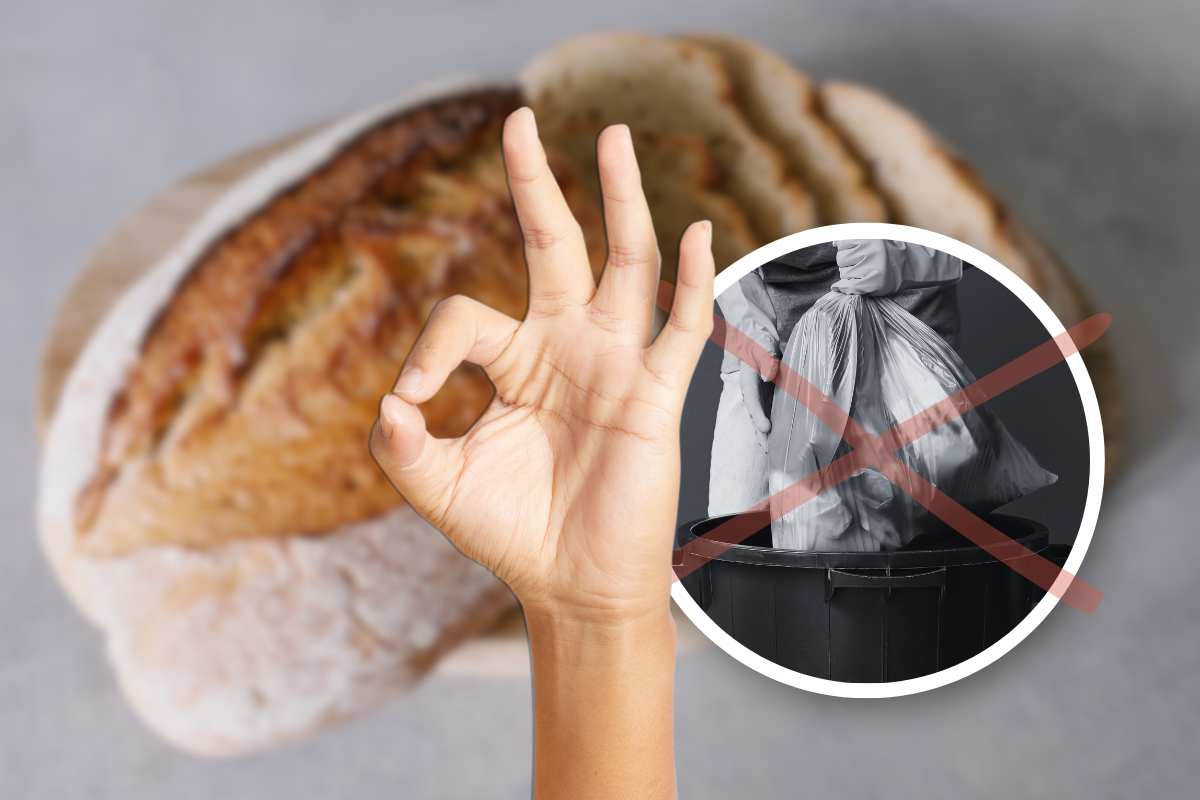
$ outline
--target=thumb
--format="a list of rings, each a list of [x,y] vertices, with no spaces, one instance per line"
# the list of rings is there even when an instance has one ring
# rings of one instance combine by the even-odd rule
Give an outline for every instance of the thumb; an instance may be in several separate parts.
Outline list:
[[[768,432],[757,430],[755,432],[756,439],[759,446],[763,453],[769,453],[769,447]]]
[[[372,455],[392,484],[418,513],[444,532],[450,511],[450,501],[459,472],[455,440],[439,440],[427,432],[424,418],[419,408],[395,394],[389,393],[382,398],[378,418],[370,436],[370,448]]]
[[[377,421],[370,438],[371,452],[391,482],[417,512],[445,533],[450,503],[461,472],[462,445],[459,439],[441,440],[428,434],[423,416],[416,404],[427,401],[437,393],[453,369],[465,360],[487,369],[501,354],[515,334],[517,323],[501,313],[467,297],[453,296],[438,303],[413,347],[392,392],[382,398]]]
[[[764,348],[756,350],[754,361],[754,366],[762,380],[766,382],[774,382],[779,372],[779,360],[774,357],[772,353]]]
[[[741,389],[744,404],[748,412],[753,426],[758,431],[764,433],[770,431],[771,424],[762,407],[758,374],[752,369],[745,366],[740,370]]]

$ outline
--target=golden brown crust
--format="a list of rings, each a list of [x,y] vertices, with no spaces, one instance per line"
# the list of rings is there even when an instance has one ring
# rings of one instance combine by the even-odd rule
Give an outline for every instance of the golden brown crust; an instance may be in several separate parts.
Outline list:
[[[328,533],[345,524],[381,513],[402,503],[371,460],[364,443],[379,400],[436,300],[451,293],[467,294],[514,316],[523,313],[526,295],[520,233],[509,202],[498,143],[500,122],[520,101],[515,91],[489,90],[438,100],[386,119],[353,139],[319,168],[216,241],[194,264],[146,335],[137,359],[109,410],[100,465],[76,503],[76,526],[86,551],[110,556],[155,542],[204,547],[237,538]],[[487,403],[492,388],[479,372],[463,368],[425,410],[435,436],[461,432]],[[576,191],[571,199],[586,221],[590,215]]]

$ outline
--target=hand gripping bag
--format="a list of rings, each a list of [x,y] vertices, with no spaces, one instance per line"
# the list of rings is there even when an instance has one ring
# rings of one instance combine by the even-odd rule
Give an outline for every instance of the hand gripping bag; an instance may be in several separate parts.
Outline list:
[[[914,486],[894,485],[875,469],[861,469],[840,483],[828,478],[817,486],[818,495],[796,505],[804,496],[788,489],[851,450],[841,429],[831,429],[817,417],[825,395],[870,433],[880,433],[920,415],[931,415],[930,407],[976,380],[954,350],[932,329],[888,298],[830,292],[818,300],[795,325],[785,348],[772,406],[772,429],[768,440],[773,544],[786,549],[866,552],[901,548],[919,534],[939,528],[939,522],[913,498]],[[898,459],[953,499],[977,513],[985,513],[1054,482],[1057,476],[1043,469],[985,405],[945,421],[894,453]]]

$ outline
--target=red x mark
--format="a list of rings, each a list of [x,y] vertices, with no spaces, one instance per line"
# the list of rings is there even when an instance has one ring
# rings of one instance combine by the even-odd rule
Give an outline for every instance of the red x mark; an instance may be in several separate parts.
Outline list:
[[[772,521],[868,467],[876,469],[906,491],[927,510],[1030,581],[1078,609],[1091,613],[1097,608],[1103,595],[1097,588],[1019,544],[949,497],[895,456],[895,452],[929,432],[1057,364],[1099,339],[1111,324],[1111,315],[1097,313],[881,434],[871,434],[824,393],[737,328],[715,315],[711,340],[749,364],[768,365],[762,374],[807,407],[820,421],[834,431],[844,431],[843,437],[853,450],[752,507],[748,512],[771,511]],[[761,529],[761,518],[745,514],[734,517],[695,540],[688,552],[675,553],[675,575],[680,579]],[[669,310],[674,287],[663,281],[659,294],[659,305]]]

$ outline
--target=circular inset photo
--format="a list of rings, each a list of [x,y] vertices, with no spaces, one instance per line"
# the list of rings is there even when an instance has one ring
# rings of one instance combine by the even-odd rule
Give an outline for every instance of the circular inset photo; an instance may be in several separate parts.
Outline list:
[[[716,345],[706,348],[689,391],[682,423],[683,464],[673,596],[691,622],[726,652],[764,675],[800,688],[837,696],[886,697],[928,690],[964,677],[993,662],[1027,636],[1062,598],[1086,610],[1100,594],[1075,577],[1095,526],[1103,484],[1103,439],[1096,395],[1077,349],[1103,333],[1104,323],[1081,326],[1070,334],[1036,293],[1000,263],[968,245],[930,231],[887,224],[849,224],[806,231],[766,245],[718,275]]]

